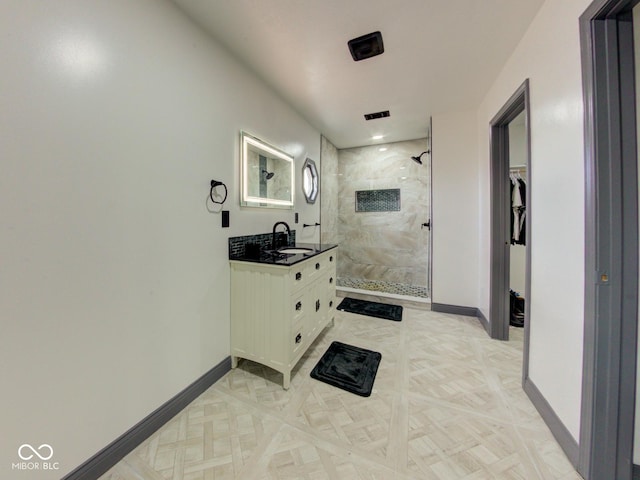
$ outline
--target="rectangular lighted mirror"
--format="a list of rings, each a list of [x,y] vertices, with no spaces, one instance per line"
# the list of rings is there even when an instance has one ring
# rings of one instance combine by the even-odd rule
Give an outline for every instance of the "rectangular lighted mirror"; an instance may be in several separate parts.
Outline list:
[[[294,178],[294,157],[276,148],[245,132],[241,132],[241,206],[293,209]]]

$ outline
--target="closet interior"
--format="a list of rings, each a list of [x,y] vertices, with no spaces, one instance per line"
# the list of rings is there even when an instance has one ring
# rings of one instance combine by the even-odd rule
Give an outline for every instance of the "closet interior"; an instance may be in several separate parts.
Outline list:
[[[527,142],[524,112],[509,123],[509,173],[511,200],[510,211],[511,220],[510,237],[510,273],[509,277],[510,297],[510,325],[523,328],[525,319],[526,251],[527,183]]]
[[[524,294],[525,290],[526,256],[526,165],[510,166],[511,200],[511,216],[510,280],[510,325],[517,327],[524,327],[525,301]]]

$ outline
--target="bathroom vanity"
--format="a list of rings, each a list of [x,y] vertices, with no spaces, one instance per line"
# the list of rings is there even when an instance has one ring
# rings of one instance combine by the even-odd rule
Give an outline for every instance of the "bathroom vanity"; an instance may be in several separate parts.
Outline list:
[[[232,368],[236,368],[239,358],[249,359],[275,369],[283,374],[283,389],[289,389],[291,371],[321,331],[334,319],[336,303],[336,245],[306,244],[296,244],[295,247],[282,248],[278,251],[264,252],[256,256],[230,255],[231,277],[231,352]]]

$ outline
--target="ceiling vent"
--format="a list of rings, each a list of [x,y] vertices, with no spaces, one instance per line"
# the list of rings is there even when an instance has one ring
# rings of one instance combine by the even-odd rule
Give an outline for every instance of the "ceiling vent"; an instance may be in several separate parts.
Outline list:
[[[388,117],[390,116],[390,112],[388,110],[386,111],[382,111],[373,113],[365,114],[364,116],[366,120],[370,120]]]
[[[384,51],[384,47],[381,32],[377,31],[376,32],[370,33],[348,41],[348,46],[354,61],[358,61],[382,54]]]

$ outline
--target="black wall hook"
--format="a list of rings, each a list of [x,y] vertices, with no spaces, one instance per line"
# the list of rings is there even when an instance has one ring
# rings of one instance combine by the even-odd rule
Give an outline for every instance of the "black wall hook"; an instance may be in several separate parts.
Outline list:
[[[211,187],[209,196],[212,202],[218,204],[224,204],[227,198],[227,193],[228,193],[226,185],[222,182],[215,180],[211,180]],[[223,201],[216,201],[213,196],[213,191],[217,186],[221,186],[224,187],[224,196],[222,200]]]

